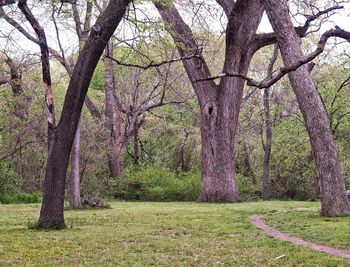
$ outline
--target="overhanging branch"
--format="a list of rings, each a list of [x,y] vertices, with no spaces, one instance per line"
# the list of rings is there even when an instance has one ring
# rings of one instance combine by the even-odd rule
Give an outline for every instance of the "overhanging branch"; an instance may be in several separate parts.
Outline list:
[[[268,88],[270,87],[281,79],[287,74],[298,69],[300,67],[310,62],[323,52],[326,45],[327,41],[330,37],[338,37],[346,40],[350,43],[350,32],[344,30],[337,26],[335,28],[327,31],[322,35],[315,51],[310,54],[302,59],[288,66],[284,67],[280,69],[270,78],[269,77],[259,82],[251,78],[241,74],[237,73],[222,73],[216,76],[207,77],[202,79],[196,80],[195,83],[206,81],[214,80],[227,77],[233,77],[240,78],[247,81],[247,85],[261,89]]]

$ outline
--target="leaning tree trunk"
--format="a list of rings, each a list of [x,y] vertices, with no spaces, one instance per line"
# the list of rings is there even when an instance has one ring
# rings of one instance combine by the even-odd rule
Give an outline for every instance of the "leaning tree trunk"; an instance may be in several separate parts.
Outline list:
[[[344,182],[338,157],[337,158],[336,146],[332,136],[329,124],[323,103],[321,98],[311,79],[307,66],[302,66],[297,70],[289,74],[290,81],[297,98],[301,112],[302,112],[311,143],[314,158],[316,165],[320,189],[321,207],[321,214],[325,216],[338,216],[350,214],[350,203],[347,198]],[[284,63],[287,66],[297,61],[300,61],[304,56],[301,47],[301,42],[300,38],[295,31],[288,12],[288,8],[285,1],[275,0],[265,0],[265,6],[271,23],[276,33],[277,39]]]
[[[47,228],[64,227],[64,204],[65,182],[70,153],[79,121],[84,100],[94,71],[107,43],[124,15],[127,7],[131,0],[110,0],[106,9],[93,26],[89,37],[78,58],[66,95],[60,121],[57,127],[52,131],[53,135],[50,144],[44,184],[43,202],[40,213],[39,224],[41,228]]]

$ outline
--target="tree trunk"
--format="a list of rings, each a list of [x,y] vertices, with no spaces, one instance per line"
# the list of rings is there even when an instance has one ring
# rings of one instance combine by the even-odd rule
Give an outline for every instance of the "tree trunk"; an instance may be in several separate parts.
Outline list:
[[[202,111],[201,131],[202,143],[202,181],[198,201],[203,202],[216,202],[220,201],[235,202],[239,200],[235,180],[233,148],[233,133],[231,130],[233,123],[227,120],[219,119],[217,104],[212,102],[205,105]]]
[[[109,150],[107,154],[109,170],[110,170],[110,177],[114,178],[118,178],[121,176],[122,172],[122,165],[120,159],[120,155],[112,146],[111,150]]]
[[[115,87],[114,70],[114,65],[112,60],[107,57],[113,57],[113,45],[111,42],[107,45],[105,53],[106,54],[105,63],[105,107],[106,123],[106,127],[110,132],[110,137],[108,150],[107,154],[108,164],[110,172],[110,177],[115,178],[119,178],[122,173],[122,165],[120,160],[122,151],[124,146],[125,132],[122,126],[122,115],[118,107],[119,104],[115,98],[114,85]]]
[[[249,148],[248,148],[245,136],[243,136],[243,141],[242,139],[243,147],[244,156],[245,166],[246,168],[245,173],[247,176],[251,176],[252,178],[253,183],[256,184],[257,180],[252,167],[250,155]]]
[[[140,159],[139,150],[139,140],[138,135],[139,129],[137,123],[135,123],[133,135],[134,135],[133,148],[134,146],[134,164],[135,166],[139,166],[139,157]]]
[[[262,197],[264,201],[270,199],[270,163],[272,144],[272,122],[270,108],[270,88],[265,88],[263,94],[264,117],[265,131],[265,141],[264,145],[263,174],[263,186]],[[267,72],[267,77],[272,79],[273,73],[273,68],[278,56],[278,47],[279,46],[275,45],[272,58],[271,57]]]
[[[167,25],[168,32],[173,38],[182,57],[193,55],[198,56],[183,61],[184,67],[191,81],[199,102],[201,109],[202,166],[202,178],[200,194],[197,200],[208,202],[223,201],[234,202],[239,200],[235,180],[234,147],[234,140],[244,85],[244,81],[238,78],[230,77],[223,78],[218,86],[212,81],[195,82],[201,79],[211,76],[209,69],[195,41],[190,28],[182,19],[172,2],[163,4],[158,1],[154,2],[160,14]],[[226,55],[223,73],[237,73],[246,74],[253,54],[250,45],[254,38],[263,13],[263,8],[261,2],[257,0],[249,1],[240,0],[235,3],[229,19],[226,35]],[[228,10],[233,8],[224,8]]]
[[[80,193],[80,166],[79,162],[80,152],[80,123],[79,121],[77,130],[75,136],[71,154],[71,164],[72,168],[71,173],[71,179],[70,198],[70,206],[73,208],[82,208]]]
[[[50,228],[65,227],[64,218],[64,204],[65,182],[70,153],[79,121],[84,100],[88,90],[93,73],[108,41],[112,35],[125,13],[130,0],[110,0],[106,9],[97,20],[91,31],[90,35],[78,58],[66,95],[60,121],[57,127],[52,130],[52,135],[49,135],[49,150],[44,187],[43,200],[40,213],[39,224],[40,228]]]
[[[272,142],[272,124],[270,110],[270,95],[269,88],[265,88],[263,95],[264,108],[265,136],[264,152],[263,165],[263,187],[262,196],[263,200],[266,200],[270,199],[270,161]]]
[[[294,91],[297,97],[300,109],[303,115],[311,143],[314,158],[316,165],[320,189],[321,207],[321,214],[324,216],[338,216],[350,214],[350,203],[346,197],[346,191],[338,157],[337,158],[336,146],[332,136],[327,117],[321,98],[311,79],[307,66],[306,65],[293,72],[289,73],[289,78]],[[284,63],[287,66],[297,61],[301,60],[304,56],[300,46],[301,42],[300,38],[295,31],[289,14],[287,5],[285,1],[275,0],[265,0],[265,6],[271,23],[277,36],[277,39]]]

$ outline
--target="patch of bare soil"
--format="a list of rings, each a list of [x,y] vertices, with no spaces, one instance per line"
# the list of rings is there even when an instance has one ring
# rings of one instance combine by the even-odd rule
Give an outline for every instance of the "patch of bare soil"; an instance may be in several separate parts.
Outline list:
[[[257,227],[262,230],[266,233],[280,240],[287,241],[292,243],[296,245],[299,245],[310,248],[314,250],[323,252],[327,253],[331,255],[342,257],[348,259],[350,262],[350,250],[346,249],[342,249],[334,248],[329,246],[317,244],[309,241],[306,241],[300,238],[286,234],[277,230],[277,229],[271,227],[264,223],[263,219],[258,215],[254,215],[250,217],[250,221]]]

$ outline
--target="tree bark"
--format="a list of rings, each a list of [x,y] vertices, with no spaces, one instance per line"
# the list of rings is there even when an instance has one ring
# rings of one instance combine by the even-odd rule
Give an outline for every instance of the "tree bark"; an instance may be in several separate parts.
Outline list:
[[[79,162],[80,152],[80,138],[81,134],[80,129],[80,123],[78,123],[78,125],[73,144],[71,155],[71,168],[72,166],[71,174],[71,178],[70,199],[70,206],[73,208],[82,208],[81,198],[80,193],[80,166]]]
[[[332,136],[324,106],[321,98],[313,83],[308,70],[308,66],[304,65],[295,71],[288,74],[290,81],[297,98],[301,112],[302,112],[311,143],[314,158],[316,165],[320,189],[321,209],[322,216],[338,216],[350,214],[350,202],[347,200],[345,187],[340,165],[336,150],[336,146]],[[269,19],[276,34],[278,43],[282,56],[284,64],[287,66],[302,59],[304,55],[301,48],[301,40],[294,28],[288,12],[288,7],[285,1],[275,0],[264,0]]]
[[[166,25],[168,31],[174,40],[182,58],[193,54],[199,57],[183,60],[184,67],[191,81],[199,102],[201,110],[202,165],[202,179],[200,193],[197,201],[210,202],[221,201],[234,202],[239,200],[235,179],[234,148],[234,141],[244,85],[243,79],[232,77],[226,77],[222,79],[220,85],[216,85],[213,81],[207,81],[195,82],[201,79],[211,76],[209,69],[193,37],[191,30],[181,17],[172,2],[164,4],[154,0],[156,6]],[[218,1],[224,7],[229,19],[226,34],[226,52],[223,72],[229,73],[234,72],[246,74],[253,54],[251,42],[255,37],[256,31],[261,19],[263,11],[262,3],[258,0],[248,1],[240,0],[235,3],[226,1]]]
[[[43,200],[39,220],[39,227],[46,228],[64,227],[64,204],[65,182],[70,153],[79,121],[84,100],[94,71],[107,43],[124,15],[127,7],[131,0],[110,0],[106,9],[97,20],[95,24],[92,28],[88,39],[78,58],[66,95],[59,125],[54,129],[54,133],[49,151],[44,186]]]

